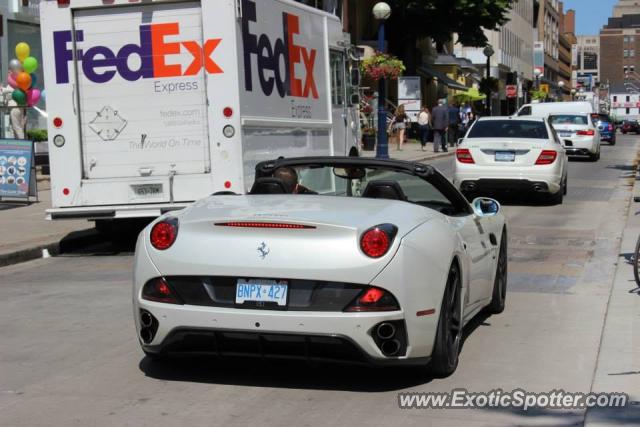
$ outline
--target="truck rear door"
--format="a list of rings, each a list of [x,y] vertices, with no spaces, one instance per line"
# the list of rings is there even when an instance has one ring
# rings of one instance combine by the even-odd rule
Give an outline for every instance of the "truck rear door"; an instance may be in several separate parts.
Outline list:
[[[181,2],[86,9],[74,11],[73,19],[74,31],[72,37],[76,52],[75,69],[84,179],[100,179],[195,174],[210,173],[207,114],[206,79],[200,2]]]

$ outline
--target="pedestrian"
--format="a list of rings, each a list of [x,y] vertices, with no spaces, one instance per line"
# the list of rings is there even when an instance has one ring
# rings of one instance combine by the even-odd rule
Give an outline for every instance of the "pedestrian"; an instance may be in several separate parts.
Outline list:
[[[394,128],[397,133],[398,142],[397,149],[398,151],[402,151],[402,147],[404,143],[405,134],[406,128],[406,122],[408,118],[407,114],[405,113],[405,109],[404,105],[399,105],[396,110],[394,116],[395,125]]]
[[[432,116],[432,127],[434,138],[434,152],[438,152],[441,148],[444,152],[448,151],[446,143],[446,133],[449,123],[449,114],[448,109],[445,105],[445,99],[440,99],[437,106],[433,108],[431,116]]]
[[[417,121],[419,126],[421,139],[421,148],[424,152],[427,143],[430,129],[430,123],[431,119],[429,109],[425,106],[423,106],[420,113],[418,115]]]
[[[451,147],[455,146],[459,136],[460,114],[460,108],[454,103],[449,106],[448,112],[449,114],[449,124],[448,128],[447,135],[448,142]]]
[[[468,130],[476,120],[476,118],[473,112],[471,111],[466,114],[465,123],[465,132],[468,131]]]

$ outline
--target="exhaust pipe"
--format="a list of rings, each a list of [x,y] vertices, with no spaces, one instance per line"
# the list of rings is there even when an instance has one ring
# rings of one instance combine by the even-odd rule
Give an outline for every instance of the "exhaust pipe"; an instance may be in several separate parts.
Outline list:
[[[395,334],[396,333],[396,329],[394,325],[390,323],[382,323],[377,327],[376,332],[377,335],[380,339],[385,340],[392,338]]]
[[[152,333],[151,333],[150,329],[146,328],[142,328],[140,332],[140,336],[143,342],[146,344],[150,343],[153,339]]]
[[[392,339],[394,340],[388,340],[383,342],[380,348],[381,348],[382,353],[386,356],[392,356],[396,355],[399,351],[400,347],[400,342],[396,339]]]
[[[543,190],[542,187],[543,186],[537,185],[534,186],[534,191],[537,192],[541,192]]]
[[[141,325],[145,328],[147,328],[151,327],[153,323],[153,319],[152,315],[148,312],[146,311],[142,311],[140,318]]]

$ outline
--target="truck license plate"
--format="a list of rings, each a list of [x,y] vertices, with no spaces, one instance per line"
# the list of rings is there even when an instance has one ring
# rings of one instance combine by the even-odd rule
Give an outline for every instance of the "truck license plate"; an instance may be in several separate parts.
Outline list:
[[[162,184],[141,184],[137,185],[131,185],[132,190],[135,196],[139,198],[155,198],[161,196],[163,192],[163,188]]]
[[[278,306],[286,306],[287,300],[287,282],[283,281],[263,279],[237,279],[236,294],[235,300],[236,304],[242,304],[247,301],[260,303],[269,302],[276,302]]]

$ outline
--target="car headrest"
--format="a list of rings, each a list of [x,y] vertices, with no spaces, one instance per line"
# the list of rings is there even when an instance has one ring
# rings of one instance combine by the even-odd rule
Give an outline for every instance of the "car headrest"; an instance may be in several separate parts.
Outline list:
[[[249,194],[287,194],[283,181],[277,178],[271,177],[264,177],[260,178],[257,178],[252,187]]]
[[[398,182],[389,180],[378,180],[376,181],[372,181],[368,183],[361,197],[406,201],[407,198]]]

